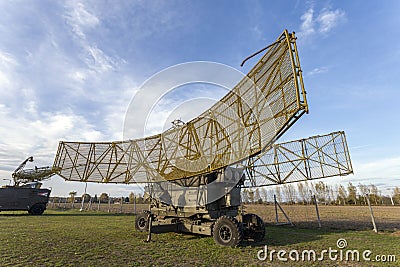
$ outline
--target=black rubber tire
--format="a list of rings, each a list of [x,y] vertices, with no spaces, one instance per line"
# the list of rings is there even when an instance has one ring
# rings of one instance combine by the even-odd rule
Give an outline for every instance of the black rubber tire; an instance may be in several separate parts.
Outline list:
[[[137,231],[144,232],[148,231],[148,224],[149,226],[148,219],[148,215],[144,213],[139,213],[141,214],[136,215],[135,224],[135,228]]]
[[[249,213],[248,214],[244,214],[242,218],[242,222],[244,235],[244,239],[248,240],[252,240],[255,242],[259,242],[263,240],[265,236],[265,225],[263,221],[258,215]]]
[[[222,216],[217,219],[214,225],[213,230],[213,236],[214,240],[218,245],[225,246],[235,247],[239,245],[243,238],[243,232],[240,224],[234,217],[228,216]]]
[[[44,204],[34,204],[30,209],[28,212],[29,214],[34,215],[42,215],[46,208]]]

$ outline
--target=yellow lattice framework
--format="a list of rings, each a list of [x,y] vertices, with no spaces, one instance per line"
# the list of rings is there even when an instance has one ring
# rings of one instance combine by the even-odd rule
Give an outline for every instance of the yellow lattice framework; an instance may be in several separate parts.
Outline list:
[[[286,29],[276,42],[272,44],[261,58],[245,77],[226,95],[212,107],[194,119],[179,127],[172,128],[162,133],[157,135],[135,140],[97,143],[73,142],[60,142],[54,165],[61,170],[57,174],[68,180],[86,181],[112,183],[128,183],[164,180],[173,181],[215,171],[257,155],[264,152],[296,121],[308,110],[294,33],[289,33]]]
[[[111,142],[60,142],[55,161],[54,166],[60,176],[67,180],[109,183],[136,183],[160,181],[173,181],[178,184],[189,185],[197,184],[197,179],[202,175],[222,169],[234,163],[246,167],[248,180],[244,186],[259,186],[285,183],[352,173],[351,163],[344,132],[340,132],[274,145],[275,141],[299,119],[308,109],[294,33],[289,33],[285,30],[275,43],[269,46],[265,53],[250,71],[232,90],[213,106],[193,120],[168,130],[160,134],[140,139]]]
[[[245,186],[264,186],[288,183],[337,176],[343,176],[353,173],[352,165],[344,131],[340,131],[322,135],[314,136],[303,139],[278,144],[274,144],[272,148],[264,154],[250,159],[246,168],[248,176]]]

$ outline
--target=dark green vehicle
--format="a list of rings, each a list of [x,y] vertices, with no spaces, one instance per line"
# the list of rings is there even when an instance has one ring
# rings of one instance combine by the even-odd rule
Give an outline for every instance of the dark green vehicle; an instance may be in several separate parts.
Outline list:
[[[22,162],[12,175],[14,181],[14,185],[8,185],[0,188],[0,211],[6,211],[25,210],[32,215],[41,215],[45,211],[51,191],[50,189],[42,189],[39,181],[50,178],[54,174],[54,170],[49,167],[45,167],[23,170],[24,167],[28,161],[32,162],[34,157],[29,157],[23,162]]]
[[[37,182],[33,182],[20,186],[6,186],[0,189],[0,211],[27,210],[29,214],[34,215],[41,215],[45,211],[49,198],[51,190],[47,189],[39,189],[41,183]]]

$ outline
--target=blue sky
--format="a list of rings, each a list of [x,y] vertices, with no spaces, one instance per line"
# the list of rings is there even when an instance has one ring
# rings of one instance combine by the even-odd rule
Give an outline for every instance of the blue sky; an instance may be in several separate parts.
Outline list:
[[[400,52],[400,18],[398,14],[400,2],[396,1],[44,1],[0,1],[0,168],[1,184],[7,184],[13,170],[28,156],[33,155],[37,166],[52,165],[59,140],[80,141],[102,141],[121,140],[125,113],[132,97],[144,81],[159,71],[176,64],[198,60],[222,63],[247,72],[256,61],[251,59],[242,69],[239,65],[244,58],[275,40],[284,29],[297,32],[300,59],[311,113],[303,116],[280,141],[286,141],[345,129],[356,175],[330,181],[373,183],[385,190],[400,184],[400,158],[398,106],[400,91],[398,87]],[[45,184],[52,187],[54,195],[66,195],[72,188],[82,194],[84,184],[65,182],[56,177]],[[90,185],[88,191],[98,194],[105,191],[115,195],[126,195],[135,188],[127,185]],[[211,86],[197,93],[216,98],[225,93]],[[164,124],[161,117],[155,116],[154,124]],[[204,111],[199,107],[196,114]]]

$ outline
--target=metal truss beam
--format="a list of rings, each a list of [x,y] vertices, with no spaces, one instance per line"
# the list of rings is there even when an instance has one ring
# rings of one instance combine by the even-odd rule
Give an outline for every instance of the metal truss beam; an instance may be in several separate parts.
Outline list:
[[[227,94],[217,103],[194,119],[157,135],[135,140],[101,143],[73,142],[60,142],[54,165],[58,170],[57,174],[67,180],[112,183],[138,183],[165,180],[172,181],[188,178],[217,171],[231,165],[256,156],[263,153],[304,114],[308,112],[308,107],[302,77],[296,43],[296,36],[286,30],[279,36],[276,42],[267,49],[265,53],[245,77]]]

